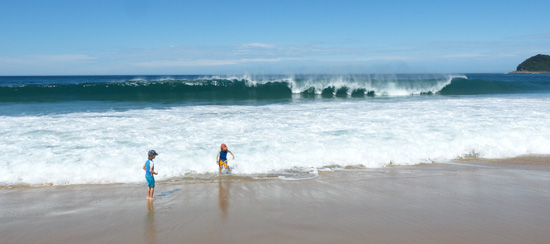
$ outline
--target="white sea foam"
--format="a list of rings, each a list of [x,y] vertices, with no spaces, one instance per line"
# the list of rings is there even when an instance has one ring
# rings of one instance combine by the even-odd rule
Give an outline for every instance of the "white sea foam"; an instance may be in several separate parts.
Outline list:
[[[76,184],[133,183],[144,182],[143,166],[148,150],[155,149],[159,154],[156,160],[157,179],[161,180],[197,174],[217,173],[216,156],[220,143],[226,143],[235,155],[235,160],[229,159],[233,174],[262,174],[304,168],[313,178],[319,168],[330,165],[361,165],[371,168],[383,167],[389,164],[407,165],[436,161],[444,161],[468,155],[490,158],[501,158],[529,154],[550,154],[550,99],[542,95],[527,98],[514,96],[488,97],[460,97],[454,98],[434,96],[395,98],[316,100],[299,100],[291,103],[260,106],[187,106],[164,109],[145,109],[103,112],[82,112],[63,114],[0,116],[0,155],[2,155],[0,185],[31,184]]]
[[[468,79],[465,75],[408,75],[401,77],[389,74],[388,75],[376,74],[374,75],[361,75],[357,76],[349,75],[312,75],[310,76],[304,75],[297,77],[293,75],[277,77],[244,75],[240,76],[215,76],[201,79],[208,80],[245,81],[248,86],[253,87],[273,82],[282,82],[287,83],[292,93],[299,94],[305,92],[312,92],[318,95],[322,94],[325,89],[332,89],[334,94],[341,89],[346,89],[349,96],[355,91],[362,90],[366,93],[373,92],[377,95],[388,96],[402,96],[417,95],[427,93],[436,93],[451,83],[453,79],[458,78]]]

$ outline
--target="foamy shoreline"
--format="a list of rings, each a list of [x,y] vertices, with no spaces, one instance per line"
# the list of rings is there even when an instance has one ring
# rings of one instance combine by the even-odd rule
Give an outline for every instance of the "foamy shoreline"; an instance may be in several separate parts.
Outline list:
[[[434,78],[407,76],[381,82],[376,85],[393,87],[392,93],[411,88],[425,94],[452,82],[442,90],[449,95],[361,97],[349,96],[336,87],[352,87],[353,82],[345,80],[329,92],[319,97],[292,96],[287,87],[287,99],[272,96],[270,86],[260,88],[237,81],[228,81],[232,86],[213,87],[224,94],[243,88],[242,97],[232,102],[220,101],[206,92],[199,101],[190,102],[178,99],[165,103],[158,99],[112,101],[108,99],[93,101],[78,101],[79,94],[72,94],[74,82],[54,79],[41,86],[43,90],[59,82],[67,82],[59,92],[74,100],[33,101],[44,92],[31,90],[20,97],[32,100],[0,103],[0,133],[3,137],[0,153],[6,158],[0,164],[5,170],[0,176],[0,186],[29,185],[33,186],[128,183],[140,184],[143,179],[142,167],[147,158],[146,152],[154,148],[160,155],[156,158],[157,180],[169,180],[195,175],[216,174],[218,170],[214,160],[221,143],[226,143],[237,158],[229,161],[235,175],[271,174],[296,169],[318,169],[336,164],[344,167],[362,165],[368,168],[380,168],[389,165],[413,165],[422,162],[443,161],[464,157],[505,158],[530,153],[549,154],[550,130],[549,81],[538,76],[472,75],[465,77]],[[105,86],[109,94],[119,98],[118,88],[127,90],[129,99],[137,96],[132,85],[127,84],[117,88],[89,77],[79,77],[80,82],[90,82],[96,86]],[[341,81],[333,76],[329,79],[300,80],[304,89],[314,84],[331,87]],[[163,82],[144,83],[140,89],[146,90],[157,85],[162,88],[157,95],[172,91],[172,86]],[[90,90],[87,84],[76,83],[80,92],[100,96],[102,92]],[[265,90],[265,99],[247,95],[255,89]],[[13,94],[8,86],[6,94]]]
[[[503,160],[471,160],[442,164],[390,167],[375,171],[337,171],[321,174],[316,179],[296,181],[272,180],[252,180],[224,177],[207,180],[188,180],[158,183],[156,192],[157,200],[151,203],[145,200],[145,185],[116,184],[7,189],[0,189],[1,243],[278,243],[545,243],[550,237],[547,228],[550,224],[550,161],[548,156],[530,156]]]

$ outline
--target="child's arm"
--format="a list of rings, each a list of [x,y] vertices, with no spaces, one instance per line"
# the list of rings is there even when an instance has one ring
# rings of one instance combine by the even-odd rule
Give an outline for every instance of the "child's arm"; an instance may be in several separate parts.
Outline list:
[[[234,160],[235,158],[232,152],[228,150],[228,151],[232,156]]]
[[[219,160],[220,153],[219,151],[216,157],[216,164],[219,164],[220,158]]]
[[[158,173],[159,172],[155,172],[154,169],[154,163],[151,163],[150,166],[150,171],[153,175],[157,175]]]
[[[143,169],[144,170],[146,171],[146,164],[144,164]]]

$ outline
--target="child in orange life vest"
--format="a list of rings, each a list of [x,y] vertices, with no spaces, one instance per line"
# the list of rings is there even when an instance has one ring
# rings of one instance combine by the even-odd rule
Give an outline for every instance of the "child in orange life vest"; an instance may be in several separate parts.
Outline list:
[[[216,162],[219,166],[219,173],[221,174],[222,167],[225,167],[228,171],[230,170],[227,164],[227,153],[230,153],[232,156],[234,160],[235,158],[232,152],[228,150],[227,146],[225,144],[221,144],[221,148],[219,154],[218,152]]]

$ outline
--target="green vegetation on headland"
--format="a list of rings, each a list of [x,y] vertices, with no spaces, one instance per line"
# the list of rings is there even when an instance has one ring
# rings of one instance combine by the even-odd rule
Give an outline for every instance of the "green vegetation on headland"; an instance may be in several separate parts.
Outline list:
[[[518,65],[516,71],[510,73],[550,73],[550,56],[548,55],[539,54],[526,59],[525,61]]]

